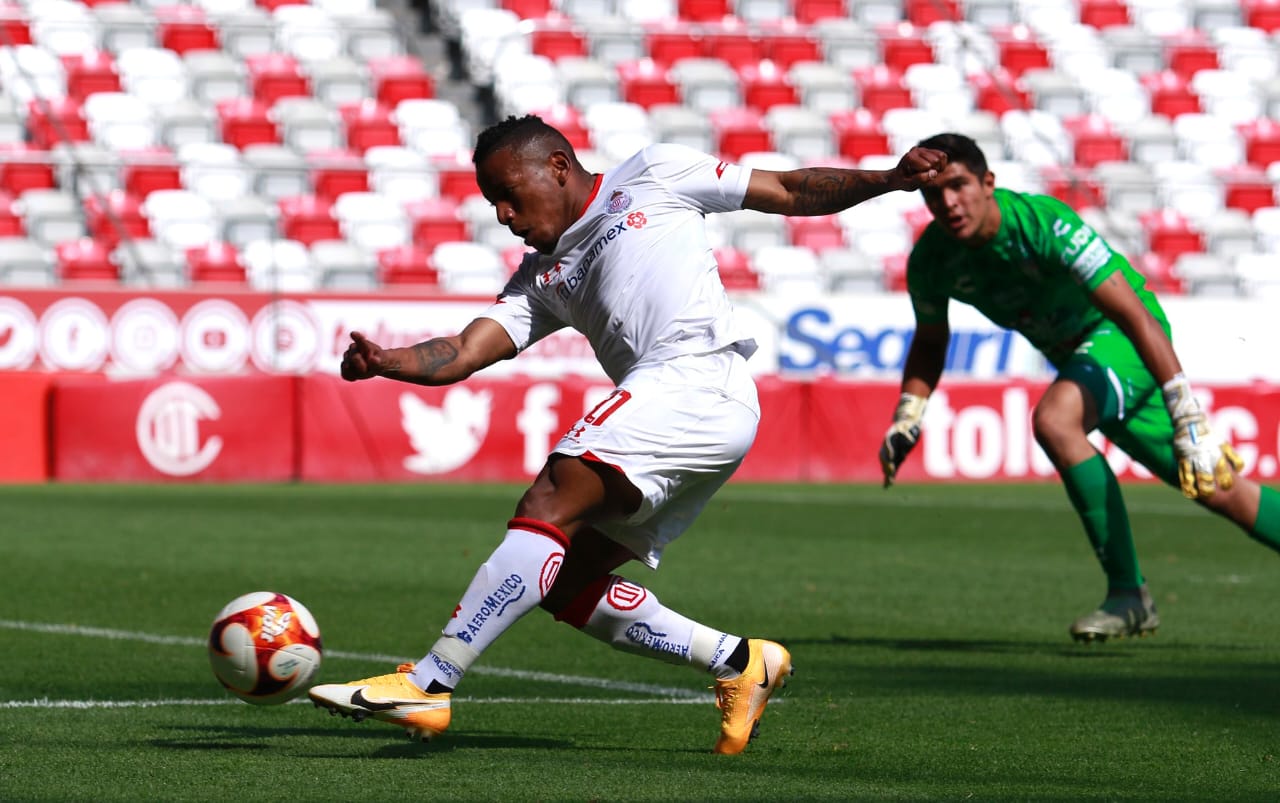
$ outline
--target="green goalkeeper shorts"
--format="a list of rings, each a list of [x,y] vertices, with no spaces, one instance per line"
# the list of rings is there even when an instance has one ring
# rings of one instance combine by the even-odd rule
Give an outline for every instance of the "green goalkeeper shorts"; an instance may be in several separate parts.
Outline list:
[[[1158,382],[1145,365],[1129,338],[1112,323],[1106,322],[1092,331],[1059,370],[1058,378],[1072,381],[1084,388],[1094,399],[1099,417],[1099,431],[1109,440],[1165,482],[1176,487],[1179,483],[1176,458],[1172,444],[1174,432]]]

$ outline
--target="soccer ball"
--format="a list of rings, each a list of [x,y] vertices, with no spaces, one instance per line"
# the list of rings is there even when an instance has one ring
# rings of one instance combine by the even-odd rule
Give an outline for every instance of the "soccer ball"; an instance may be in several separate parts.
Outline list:
[[[209,635],[208,651],[213,673],[226,689],[243,700],[256,705],[271,705],[285,702],[304,692],[319,669],[322,653],[320,631],[312,614],[299,602],[284,594],[262,591],[243,595],[229,602],[216,616]]]

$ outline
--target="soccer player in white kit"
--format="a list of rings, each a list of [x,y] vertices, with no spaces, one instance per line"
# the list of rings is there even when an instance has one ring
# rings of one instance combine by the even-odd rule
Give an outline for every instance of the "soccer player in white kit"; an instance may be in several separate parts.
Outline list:
[[[634,558],[656,569],[665,545],[686,530],[718,488],[732,475],[752,444],[760,416],[755,385],[745,363],[756,343],[737,326],[704,228],[704,215],[746,208],[787,215],[829,215],[887,191],[916,189],[945,167],[945,155],[929,149],[913,148],[891,171],[809,168],[783,172],[746,169],[682,146],[653,144],[604,174],[589,173],[560,131],[533,115],[508,118],[479,134],[474,153],[478,185],[502,224],[532,248],[495,302],[458,334],[399,349],[383,349],[354,331],[340,370],[349,382],[379,376],[426,385],[448,385],[520,352],[552,332],[569,325],[585,335],[616,390],[564,433],[508,522],[505,537],[477,572],[428,655],[392,674],[312,688],[309,695],[317,705],[358,720],[370,717],[399,725],[413,738],[429,739],[448,728],[452,692],[471,664],[509,625],[536,607],[619,649],[699,668],[714,675],[722,728],[714,751],[739,754],[754,734],[768,699],[793,671],[789,651],[777,642],[732,635],[698,623],[662,605],[651,591],[612,572]]]

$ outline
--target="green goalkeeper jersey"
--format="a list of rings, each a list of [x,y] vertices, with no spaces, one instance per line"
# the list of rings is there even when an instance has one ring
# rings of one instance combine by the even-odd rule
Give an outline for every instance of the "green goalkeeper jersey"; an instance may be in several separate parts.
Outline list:
[[[973,249],[948,237],[935,222],[927,227],[912,250],[908,263],[907,284],[918,324],[946,323],[949,298],[970,304],[996,324],[1019,332],[1055,366],[1060,368],[1086,334],[1106,318],[1087,294],[1119,270],[1154,317],[1168,330],[1166,317],[1154,295],[1145,288],[1145,279],[1070,208],[1053,197],[1019,193],[998,187],[994,191],[1002,222],[994,239]]]

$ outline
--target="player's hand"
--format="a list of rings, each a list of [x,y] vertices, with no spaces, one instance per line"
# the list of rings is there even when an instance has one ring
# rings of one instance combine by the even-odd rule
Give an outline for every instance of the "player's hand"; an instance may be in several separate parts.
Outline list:
[[[1213,434],[1208,424],[1206,416],[1201,412],[1175,421],[1174,446],[1178,461],[1179,479],[1182,492],[1188,499],[1208,499],[1219,489],[1228,490],[1233,486],[1235,473],[1243,470],[1244,464],[1231,445]]]
[[[920,426],[927,399],[903,392],[894,415],[894,420],[886,433],[879,452],[879,459],[884,479],[883,487],[888,489],[893,483],[898,469],[919,440]]]
[[[893,170],[893,182],[896,188],[908,191],[918,189],[930,183],[944,170],[947,164],[947,157],[945,153],[938,150],[916,146],[907,151]]]
[[[1174,427],[1173,445],[1178,464],[1179,480],[1182,492],[1189,499],[1208,499],[1219,489],[1228,490],[1234,485],[1235,473],[1243,470],[1244,464],[1231,445],[1214,434],[1184,375],[1179,373],[1162,386],[1162,393]]]
[[[349,381],[356,381],[379,376],[383,368],[383,351],[381,347],[365,338],[362,333],[354,331],[350,335],[352,341],[344,353],[339,373],[343,379]]]

